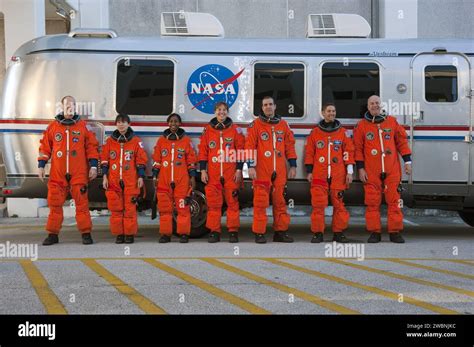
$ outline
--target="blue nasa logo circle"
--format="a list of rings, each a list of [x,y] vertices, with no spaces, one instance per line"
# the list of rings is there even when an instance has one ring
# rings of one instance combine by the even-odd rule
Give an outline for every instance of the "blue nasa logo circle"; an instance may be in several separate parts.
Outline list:
[[[217,102],[226,102],[230,108],[235,103],[239,91],[238,78],[244,69],[235,74],[230,70],[224,66],[216,64],[209,64],[200,67],[193,72],[190,77],[187,84],[187,93],[189,100],[194,107],[191,109],[196,109],[208,114],[214,114],[214,104]]]

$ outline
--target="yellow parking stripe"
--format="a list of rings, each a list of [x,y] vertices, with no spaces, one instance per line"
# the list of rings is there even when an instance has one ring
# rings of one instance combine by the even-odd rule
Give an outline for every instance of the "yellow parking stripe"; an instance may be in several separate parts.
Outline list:
[[[148,314],[166,314],[165,311],[150,300],[142,295],[136,290],[128,285],[120,279],[114,275],[94,260],[90,259],[83,259],[83,263],[100,276],[110,284],[116,288],[119,292],[123,294],[131,301],[135,304],[143,311]]]
[[[388,261],[404,265],[427,270],[444,274],[446,274],[454,276],[473,280],[474,276],[458,272],[443,269],[439,269],[431,266],[418,264],[403,260],[399,259],[386,259],[386,261]]]
[[[450,291],[469,296],[474,298],[474,291],[473,291],[433,282],[416,278],[394,273],[388,271],[366,266],[352,263],[338,259],[332,259],[328,258],[326,261],[339,264],[366,271],[387,276],[390,277],[407,281],[419,284],[433,287]]]
[[[146,258],[148,259],[143,259],[143,261],[155,267],[191,284],[197,287],[234,305],[239,307],[248,312],[254,314],[271,314],[271,312],[264,309],[246,300],[236,296],[201,280],[178,270],[163,263],[155,259]]]
[[[398,293],[388,291],[378,288],[354,282],[338,277],[331,275],[325,274],[320,272],[295,265],[275,259],[267,259],[268,262],[298,271],[304,273],[340,283],[346,285],[368,291],[385,297],[398,301]],[[459,312],[438,306],[412,298],[406,295],[403,295],[403,301],[409,304],[416,306],[441,314],[460,314]]]
[[[65,308],[59,299],[55,294],[50,288],[47,282],[44,277],[36,266],[29,260],[20,260],[19,262],[32,285],[36,292],[40,300],[44,306],[48,314],[68,314]]]
[[[472,263],[472,260],[462,260],[452,259],[447,261],[451,262],[461,264],[472,266],[474,266],[474,263]]]
[[[403,258],[365,257],[365,260],[386,260],[395,259],[415,261],[451,261],[463,263],[467,265],[474,265],[474,259],[428,258]],[[84,257],[56,258],[48,257],[40,258],[37,260],[60,261],[81,261],[85,259],[102,260],[142,260],[147,257],[134,257],[124,256],[122,257],[96,257],[92,258]],[[173,256],[171,257],[153,257],[153,259],[166,260],[172,260],[176,259],[185,260],[200,260],[206,257]],[[326,260],[326,257],[278,257],[278,259],[287,260]],[[238,259],[255,260],[265,260],[265,257],[239,257]],[[212,257],[215,259],[237,259],[235,256],[225,256],[223,257]],[[1,259],[0,262],[7,262],[9,261],[14,262],[19,261],[16,259]],[[353,258],[345,258],[348,259],[358,259],[355,257]]]
[[[313,303],[317,305],[325,308],[331,311],[344,314],[360,314],[360,312],[356,311],[334,303],[325,300],[319,297],[294,288],[289,287],[285,285],[278,283],[272,281],[254,274],[219,261],[214,258],[203,258],[202,260],[210,264],[236,274],[249,279],[258,283],[266,285],[277,289],[283,292],[297,296],[305,300]]]

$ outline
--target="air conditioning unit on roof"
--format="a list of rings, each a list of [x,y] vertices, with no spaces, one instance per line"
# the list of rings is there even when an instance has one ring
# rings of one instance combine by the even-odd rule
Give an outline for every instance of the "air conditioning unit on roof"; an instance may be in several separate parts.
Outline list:
[[[224,29],[220,21],[214,16],[208,13],[186,12],[163,12],[161,15],[161,36],[199,36],[222,37],[224,36]]]
[[[371,32],[371,28],[366,19],[359,15],[355,14],[308,14],[307,36],[308,38],[335,37],[358,38],[368,38]]]

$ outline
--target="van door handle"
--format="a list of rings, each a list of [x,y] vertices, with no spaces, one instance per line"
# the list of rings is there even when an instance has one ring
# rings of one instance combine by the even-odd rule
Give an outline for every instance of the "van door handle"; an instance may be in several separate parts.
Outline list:
[[[417,116],[415,112],[415,116],[414,114],[412,118],[413,118],[413,122],[418,122],[423,121],[424,117],[424,111],[420,110],[418,115]]]

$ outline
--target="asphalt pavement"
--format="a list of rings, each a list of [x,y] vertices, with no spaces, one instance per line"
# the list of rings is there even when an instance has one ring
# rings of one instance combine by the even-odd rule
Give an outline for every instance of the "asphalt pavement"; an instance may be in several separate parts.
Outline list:
[[[225,230],[220,244],[209,244],[206,237],[190,240],[189,244],[180,244],[175,236],[170,244],[158,244],[158,223],[146,217],[139,217],[139,233],[134,244],[117,245],[108,229],[108,217],[94,217],[93,246],[82,245],[79,232],[75,228],[74,218],[65,218],[59,244],[47,247],[40,244],[46,235],[44,218],[0,218],[0,314],[34,314],[53,313],[88,314],[360,314],[474,314],[474,229],[464,224],[458,217],[410,217],[405,220],[405,244],[394,244],[388,241],[388,236],[384,231],[382,243],[368,244],[363,217],[354,217],[346,234],[352,242],[345,245],[331,243],[332,233],[327,230],[324,244],[310,244],[309,217],[293,217],[290,232],[295,239],[293,244],[272,243],[272,228],[268,227],[268,244],[255,244],[251,229],[251,218],[243,217],[239,244],[230,244]]]

